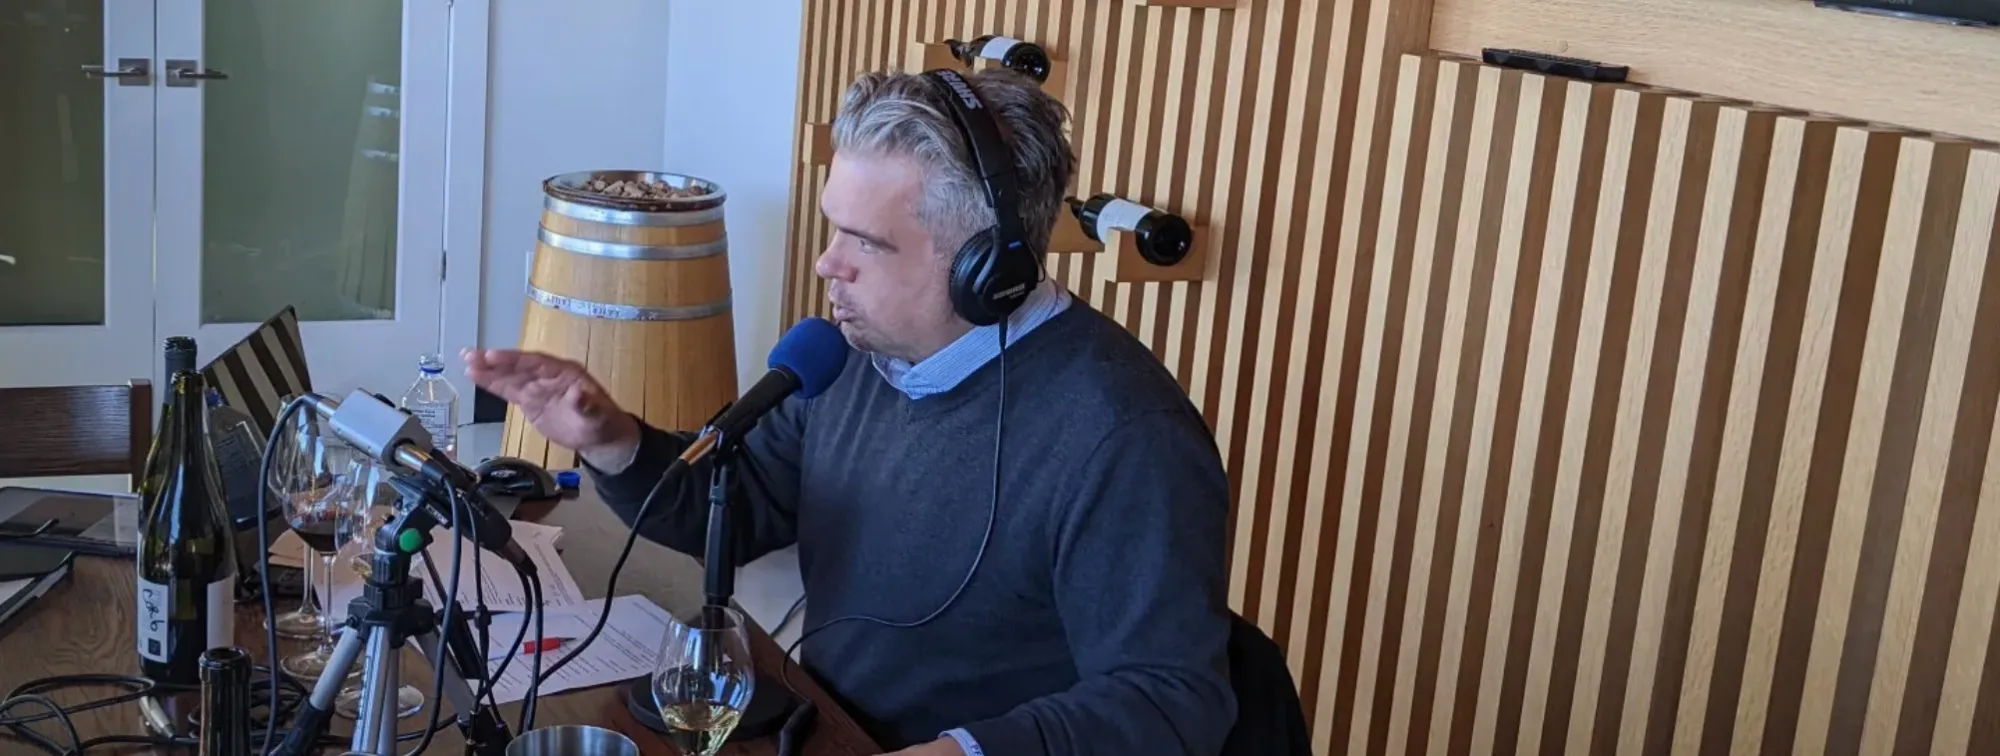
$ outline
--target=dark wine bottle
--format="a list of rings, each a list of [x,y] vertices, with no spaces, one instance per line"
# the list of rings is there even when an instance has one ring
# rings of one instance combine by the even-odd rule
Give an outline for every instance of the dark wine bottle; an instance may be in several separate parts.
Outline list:
[[[163,350],[165,370],[163,374],[169,383],[163,392],[160,432],[156,432],[149,450],[140,484],[141,502],[151,501],[150,485],[165,478],[162,467],[167,461],[162,453],[165,427],[166,408],[171,402],[171,379],[181,371],[194,370],[197,351],[194,339],[182,335],[166,338]]]
[[[1192,229],[1182,217],[1100,192],[1084,202],[1073,197],[1065,199],[1090,238],[1101,243],[1106,243],[1112,231],[1119,230],[1133,233],[1139,254],[1150,263],[1167,267],[1180,262],[1191,252],[1193,244]]]
[[[194,370],[197,353],[196,342],[192,337],[176,336],[166,339],[164,348],[166,372],[164,374],[168,380],[181,371]]]
[[[162,418],[159,453],[163,460],[158,479],[148,481],[137,545],[138,648],[143,675],[157,682],[194,686],[199,685],[199,658],[209,649],[234,645],[236,565],[235,542],[206,425],[203,377],[191,369],[173,375],[171,400]]]
[[[250,748],[251,661],[248,653],[242,648],[233,646],[207,650],[199,657],[202,703],[198,736],[198,756],[252,756],[255,752]]]
[[[979,59],[996,60],[1002,67],[1030,77],[1039,82],[1046,82],[1050,72],[1051,64],[1050,58],[1044,49],[1035,44],[999,35],[983,35],[968,43],[953,39],[946,42],[952,55],[968,67],[976,66]]]

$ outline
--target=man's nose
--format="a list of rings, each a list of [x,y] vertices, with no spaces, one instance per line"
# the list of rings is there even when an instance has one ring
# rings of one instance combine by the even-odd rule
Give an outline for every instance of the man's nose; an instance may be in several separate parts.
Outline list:
[[[829,245],[816,259],[814,267],[815,272],[820,278],[828,279],[851,280],[851,269],[839,253],[834,245]]]

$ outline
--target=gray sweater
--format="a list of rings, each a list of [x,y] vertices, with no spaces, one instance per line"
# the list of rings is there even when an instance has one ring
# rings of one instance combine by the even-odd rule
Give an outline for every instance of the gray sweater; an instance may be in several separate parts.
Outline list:
[[[1007,401],[997,523],[977,574],[951,609],[919,628],[899,628],[868,621],[837,621],[806,639],[804,661],[884,748],[907,747],[962,727],[988,756],[1059,754],[1216,755],[1236,715],[1227,669],[1226,538],[1229,507],[1228,482],[1210,432],[1177,383],[1145,346],[1107,317],[1080,302],[1013,342],[1007,354]],[[889,386],[864,355],[856,352],[833,387],[812,400],[789,399],[748,434],[736,468],[739,564],[796,542],[806,596],[805,629],[856,613],[909,624],[933,612],[961,585],[985,534],[992,494],[1000,362],[990,361],[949,391],[914,401]],[[704,552],[708,471],[703,464],[655,504],[641,535],[698,558]],[[636,461],[616,475],[592,471],[608,504],[629,523],[654,483],[693,435],[646,428]]]

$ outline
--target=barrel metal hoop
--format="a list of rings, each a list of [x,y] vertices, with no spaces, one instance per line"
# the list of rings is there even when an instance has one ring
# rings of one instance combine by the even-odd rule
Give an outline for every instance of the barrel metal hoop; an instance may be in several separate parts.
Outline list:
[[[527,287],[527,298],[541,305],[580,316],[602,319],[633,321],[673,321],[701,319],[728,313],[731,307],[731,296],[725,295],[720,301],[679,307],[648,307],[603,303],[569,297],[549,292],[530,284]]]
[[[546,209],[561,215],[585,221],[620,225],[654,227],[674,227],[691,226],[722,221],[724,217],[724,207],[720,205],[705,209],[680,212],[652,212],[615,210],[572,202],[544,194],[544,205]]]
[[[630,260],[653,261],[688,260],[724,255],[728,250],[727,236],[709,242],[687,245],[668,245],[652,246],[596,241],[563,235],[542,227],[537,235],[541,242],[551,247],[585,255]]]

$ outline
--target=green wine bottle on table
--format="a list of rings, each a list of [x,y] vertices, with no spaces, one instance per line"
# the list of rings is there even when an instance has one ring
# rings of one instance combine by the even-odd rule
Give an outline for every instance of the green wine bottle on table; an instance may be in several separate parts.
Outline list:
[[[172,394],[160,426],[158,453],[164,463],[149,470],[137,547],[138,648],[142,674],[156,682],[195,686],[200,684],[199,661],[205,650],[235,646],[234,588],[237,582],[234,532],[226,511],[220,477],[206,427],[205,380],[194,370],[180,370],[171,377]]]
[[[142,507],[140,515],[143,519],[153,497],[152,486],[165,479],[165,466],[169,461],[164,453],[166,445],[167,413],[171,405],[171,380],[180,372],[194,370],[197,356],[197,348],[194,339],[184,336],[174,336],[166,339],[163,350],[165,369],[163,375],[168,382],[163,388],[161,423],[148,452],[138,493],[141,497]]]

